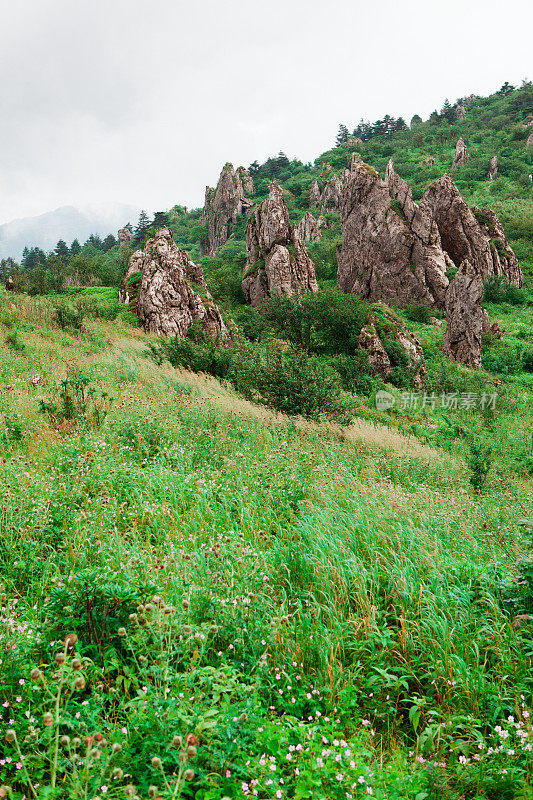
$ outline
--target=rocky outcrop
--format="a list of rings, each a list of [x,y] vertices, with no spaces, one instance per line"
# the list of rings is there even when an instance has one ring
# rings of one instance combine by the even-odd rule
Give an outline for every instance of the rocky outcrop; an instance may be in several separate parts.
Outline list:
[[[484,308],[482,311],[482,333],[485,334],[490,333],[494,338],[499,339],[503,339],[503,331],[497,321],[491,324],[487,311]]]
[[[143,250],[136,250],[129,259],[128,267],[120,285],[118,296],[119,302],[130,304],[136,302],[139,294],[143,260]],[[139,276],[137,281],[134,276]]]
[[[395,366],[393,360],[396,356],[399,345],[407,363],[407,368],[411,374],[414,386],[419,386],[425,373],[425,365],[422,347],[419,341],[404,327],[393,320],[391,314],[385,310],[384,315],[386,319],[385,327],[376,320],[371,321],[362,328],[358,343],[358,349],[367,352],[371,373],[375,376],[380,377],[386,381],[390,378]],[[389,355],[386,348],[390,343],[394,343],[394,355]],[[383,327],[381,334],[377,331]]]
[[[469,155],[466,145],[462,137],[457,141],[455,153],[452,165],[452,170],[467,163]]]
[[[465,118],[467,112],[465,106],[461,104],[459,104],[456,108],[456,114],[457,122]]]
[[[322,215],[317,219],[308,211],[295,229],[297,237],[304,243],[307,243],[317,241],[321,239],[323,234],[323,228],[327,226],[325,218]]]
[[[207,234],[200,244],[201,255],[212,255],[218,247],[224,245],[233,232],[239,217],[251,208],[253,204],[245,195],[253,192],[253,180],[247,171],[242,167],[235,171],[232,164],[227,163],[222,170],[216,189],[206,187],[204,211],[202,220],[207,227]]]
[[[372,300],[393,301],[403,304],[421,302],[442,307],[448,282],[445,271],[451,263],[441,248],[439,232],[430,215],[422,212],[414,201],[409,186],[395,173],[392,161],[388,165],[385,183],[373,168],[364,163],[356,164],[351,171],[342,195],[341,218],[343,239],[338,258],[338,284],[341,289]]]
[[[476,369],[481,366],[481,350],[484,316],[481,304],[484,289],[483,284],[483,277],[480,270],[466,259],[461,265],[446,294],[446,315],[447,327],[444,335],[443,350],[448,357],[469,367]]]
[[[288,208],[280,185],[274,179],[267,199],[254,210],[246,230],[247,253],[247,263],[245,267],[242,286],[246,301],[255,307],[276,292],[289,295],[318,290],[313,263],[302,240],[295,229],[290,225]]]
[[[338,212],[340,208],[342,191],[343,187],[340,179],[338,175],[334,174],[326,183],[321,194],[321,207],[322,213],[334,212]]]
[[[318,182],[314,180],[310,187],[309,192],[309,206],[312,208],[317,206],[320,204],[321,194]]]
[[[533,147],[533,132],[529,134],[529,135],[526,142],[526,147],[528,148]]]
[[[143,328],[147,331],[168,336],[184,337],[195,320],[200,321],[204,330],[214,338],[227,338],[229,334],[219,310],[207,290],[201,269],[191,261],[185,251],[179,249],[173,240],[172,233],[167,227],[157,231],[156,236],[148,240],[141,254],[140,264],[142,276],[136,311]]]
[[[466,258],[484,278],[503,276],[509,283],[519,287],[523,286],[523,276],[516,256],[507,242],[503,228],[496,214],[489,209],[470,208],[462,197],[450,175],[446,174],[435,182],[427,189],[420,202],[420,208],[423,213],[434,219],[438,228],[443,248],[458,268]]]
[[[133,237],[133,233],[127,227],[123,227],[118,230],[118,238],[120,245],[127,244],[130,242]]]
[[[489,180],[493,180],[496,176],[498,171],[498,158],[496,155],[491,158],[488,174]]]

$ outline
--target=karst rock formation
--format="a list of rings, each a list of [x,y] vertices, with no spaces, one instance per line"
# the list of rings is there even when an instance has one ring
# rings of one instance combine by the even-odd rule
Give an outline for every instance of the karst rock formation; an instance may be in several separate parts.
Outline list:
[[[469,157],[469,153],[466,147],[466,145],[462,137],[457,141],[455,153],[452,165],[452,170],[467,163]]]
[[[456,107],[456,115],[457,121],[461,121],[466,115],[467,111],[464,105],[460,104]]]
[[[489,180],[493,180],[496,176],[498,172],[498,158],[495,154],[491,159],[489,168],[488,175]]]
[[[446,272],[451,262],[441,246],[439,232],[432,218],[421,210],[414,201],[409,186],[395,173],[392,160],[387,167],[386,181],[370,166],[361,162],[353,165],[342,194],[341,217],[343,239],[338,258],[338,284],[341,289],[372,300],[395,301],[401,304],[422,302],[442,308],[448,283]]]
[[[481,304],[484,290],[482,274],[478,267],[466,260],[464,260],[449,287],[446,296],[446,317],[447,325],[444,336],[443,349],[445,354],[452,359],[474,369],[481,367],[481,349],[483,328],[486,323],[485,316]]]
[[[218,308],[212,299],[207,289],[201,268],[190,260],[185,251],[179,249],[173,239],[172,232],[167,228],[161,228],[155,236],[147,241],[143,251],[137,251],[133,255],[135,270],[141,272],[141,283],[135,309],[144,330],[167,336],[184,337],[194,321],[199,320],[204,330],[214,338],[228,339],[229,333]]]
[[[119,302],[130,304],[134,299],[136,300],[138,296],[140,285],[140,280],[132,284],[133,276],[142,274],[143,254],[143,250],[136,250],[131,256],[129,260],[128,267],[120,285],[118,296]]]
[[[326,220],[322,215],[316,219],[308,210],[296,228],[296,234],[303,243],[307,243],[317,241],[321,239],[323,234],[323,230],[327,225]]]
[[[247,170],[241,167],[234,171],[233,164],[227,163],[222,170],[216,189],[206,187],[204,210],[202,219],[207,228],[207,234],[200,244],[201,255],[212,255],[217,248],[225,244],[233,232],[240,216],[252,208],[253,202],[245,196],[254,193],[253,181]]]
[[[290,224],[288,208],[283,195],[283,191],[275,179],[271,185],[269,195],[253,212],[246,230],[247,258],[242,284],[246,302],[256,307],[274,293],[293,294],[303,294],[310,291],[314,292],[318,290],[314,266],[306,247],[295,228]]]
[[[127,227],[123,227],[118,230],[118,238],[120,245],[127,244],[130,242],[133,237],[133,233]]]
[[[523,284],[523,275],[516,256],[507,241],[503,228],[496,214],[490,209],[474,207],[470,208],[458,190],[450,174],[445,174],[427,189],[420,202],[420,209],[434,219],[438,228],[443,248],[458,268],[466,258],[478,270],[484,279],[501,276],[510,283],[520,288]]]

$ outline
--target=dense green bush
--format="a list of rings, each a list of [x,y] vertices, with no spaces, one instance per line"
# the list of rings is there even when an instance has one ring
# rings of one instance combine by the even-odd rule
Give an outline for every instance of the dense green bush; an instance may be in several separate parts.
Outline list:
[[[432,316],[435,316],[435,311],[423,303],[414,303],[404,307],[403,311],[408,320],[421,323],[427,324]]]
[[[500,340],[496,340],[482,355],[482,361],[484,368],[489,371],[506,375],[513,375],[519,373],[523,367],[522,353],[519,347]]]
[[[485,281],[484,298],[485,302],[492,302],[497,304],[508,303],[511,305],[522,305],[526,302],[527,298],[525,291],[513,285],[510,285],[502,276],[498,276]]]

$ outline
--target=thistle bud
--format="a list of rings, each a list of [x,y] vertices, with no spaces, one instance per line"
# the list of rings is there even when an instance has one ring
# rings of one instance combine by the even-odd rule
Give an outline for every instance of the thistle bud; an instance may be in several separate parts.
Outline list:
[[[120,627],[117,632],[118,636],[119,636],[123,637],[127,635],[126,629],[124,627]]]
[[[80,691],[84,689],[86,685],[86,682],[84,676],[80,675],[78,675],[74,681],[74,685],[76,690]]]
[[[216,625],[212,625],[209,630],[212,635],[216,635],[218,632],[218,626]]]
[[[138,618],[138,614],[136,613],[131,613],[129,616],[130,621],[133,623],[137,622]]]
[[[198,745],[198,739],[196,735],[192,733],[188,733],[185,739],[187,745],[196,746]]]
[[[59,666],[63,665],[65,663],[66,657],[64,653],[60,651],[60,652],[56,653],[55,658],[55,663]]]
[[[88,734],[85,738],[84,736],[84,743],[87,748],[91,746],[89,745],[92,745],[94,740],[93,736],[89,735]]]
[[[195,758],[197,754],[197,749],[195,746],[191,745],[187,748],[187,754],[190,759]]]
[[[151,761],[152,766],[156,769],[160,769],[162,766],[162,762],[160,758],[155,756],[154,756]]]
[[[122,769],[120,768],[115,768],[112,772],[112,778],[116,780],[118,780],[122,779],[123,775],[124,774]]]
[[[76,658],[74,658],[71,663],[71,666],[73,670],[78,671],[82,669],[82,663],[80,659]]]
[[[43,716],[43,722],[44,726],[48,727],[52,725],[54,720],[53,717],[52,713],[48,712],[46,712]]]
[[[121,751],[122,747],[120,743],[116,742],[112,744],[112,753],[116,754],[117,753]]]
[[[0,797],[2,800],[10,795],[11,791],[9,787],[5,785],[1,785],[3,786],[0,786]]]
[[[185,599],[186,600],[183,600],[181,605],[184,610],[188,610],[190,606],[190,605],[189,601]]]
[[[184,773],[184,777],[186,781],[190,781],[193,780],[195,773],[193,769],[189,767]]]
[[[150,798],[154,798],[157,794],[158,790],[158,787],[154,785],[150,785],[148,789],[148,793]]]
[[[40,669],[36,668],[35,668],[31,670],[30,676],[33,681],[37,681],[42,677],[42,673]]]
[[[78,737],[74,737],[72,741],[72,744],[75,749],[77,749],[81,744],[81,739]]]
[[[128,798],[133,798],[135,794],[135,786],[131,784],[129,784],[124,787],[125,793]]]
[[[64,643],[68,648],[72,647],[77,643],[78,639],[78,635],[72,632],[68,634],[67,635]]]
[[[141,604],[137,606],[137,612],[142,613],[140,614],[144,613],[145,609],[145,606],[142,604]]]
[[[172,740],[172,746],[175,748],[180,748],[183,744],[183,740],[181,736],[179,735],[175,735]]]
[[[13,743],[16,739],[16,734],[15,730],[11,729],[8,729],[5,735],[5,738],[8,743]]]
[[[192,633],[192,627],[188,625],[185,625],[183,629],[183,633],[187,636],[191,635]]]
[[[94,740],[99,743],[104,739],[103,734],[99,732],[96,732],[94,735]]]
[[[65,735],[61,737],[60,741],[62,746],[67,747],[70,743],[70,737],[67,735]]]

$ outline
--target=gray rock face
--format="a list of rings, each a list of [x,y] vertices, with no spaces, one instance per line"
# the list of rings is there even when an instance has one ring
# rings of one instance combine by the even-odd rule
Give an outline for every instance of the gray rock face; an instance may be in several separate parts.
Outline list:
[[[467,112],[465,106],[461,104],[459,104],[456,108],[456,112],[457,122],[465,118]]]
[[[127,228],[125,227],[118,230],[118,237],[120,244],[128,244],[133,237],[133,233]]]
[[[464,260],[449,287],[446,296],[446,313],[447,327],[444,335],[443,350],[446,355],[452,359],[474,369],[481,367],[481,350],[484,316],[481,304],[484,289],[483,284],[483,277],[480,271],[467,260]]]
[[[216,189],[206,187],[203,221],[207,226],[207,235],[200,245],[201,255],[212,255],[216,249],[224,244],[233,232],[239,217],[252,207],[252,202],[244,196],[253,192],[253,180],[247,171],[242,167],[235,171],[232,164],[227,163],[222,170]]]
[[[353,292],[364,298],[387,302],[393,300],[403,304],[419,301],[443,307],[447,284],[446,269],[450,262],[441,248],[438,230],[431,217],[421,211],[413,200],[409,187],[394,171],[393,163],[389,162],[385,183],[374,169],[363,163],[354,165],[347,180],[342,196],[341,217],[343,239],[338,258],[338,285],[344,292]]]
[[[119,302],[130,304],[132,301],[137,299],[139,291],[139,285],[135,286],[130,285],[130,282],[133,276],[142,272],[143,258],[143,250],[137,250],[130,257],[127,270],[122,280],[118,295]]]
[[[267,199],[254,210],[246,230],[247,252],[247,263],[245,267],[242,286],[246,301],[255,307],[276,292],[291,295],[295,293],[301,294],[318,290],[313,263],[302,240],[290,223],[288,210],[281,187],[274,179]]]
[[[311,185],[309,192],[309,204],[311,208],[318,206],[320,204],[321,194],[318,182],[315,180]]]
[[[362,328],[359,338],[358,349],[366,351],[372,374],[386,380],[390,379],[394,366],[379,335],[375,322],[370,322]],[[425,365],[421,343],[404,327],[393,322],[389,327],[388,336],[394,341],[401,346],[407,358],[408,368],[412,375],[414,385],[419,386],[425,373]]]
[[[488,174],[489,180],[493,180],[496,176],[498,172],[498,159],[496,155],[491,158]]]
[[[297,237],[304,243],[307,243],[317,241],[321,239],[323,234],[323,230],[326,226],[326,219],[321,215],[317,220],[308,210],[302,219],[295,229]]]
[[[516,256],[507,242],[503,228],[496,214],[489,209],[470,208],[462,197],[450,175],[446,174],[431,185],[426,191],[420,202],[421,211],[433,218],[438,228],[443,248],[457,267],[466,259],[478,270],[484,279],[496,276],[502,276],[510,283],[519,287],[523,285],[523,276]]]
[[[326,183],[321,195],[321,207],[322,213],[333,212],[339,211],[341,203],[341,198],[343,186],[341,181],[338,175],[334,174]]]
[[[452,166],[452,170],[467,163],[469,155],[466,145],[462,137],[457,141],[456,148],[454,158]]]
[[[174,241],[170,229],[164,228],[157,232],[156,236],[148,240],[142,253],[142,261],[141,266],[142,278],[136,309],[142,327],[147,331],[167,336],[184,337],[194,321],[200,320],[204,330],[214,338],[228,338],[229,334],[219,310],[206,288],[201,269],[191,261],[185,251],[179,249]],[[200,295],[196,288],[202,290]]]
[[[529,135],[526,142],[526,148],[533,147],[533,132],[529,134]]]

